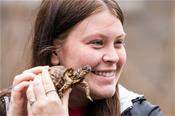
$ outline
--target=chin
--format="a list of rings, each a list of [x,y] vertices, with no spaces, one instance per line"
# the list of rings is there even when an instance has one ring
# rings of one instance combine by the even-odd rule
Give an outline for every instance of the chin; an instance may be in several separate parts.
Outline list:
[[[102,99],[109,98],[113,96],[114,96],[114,95],[116,91],[116,89],[105,90],[101,89],[103,91],[95,92],[97,94],[92,94],[93,99]]]

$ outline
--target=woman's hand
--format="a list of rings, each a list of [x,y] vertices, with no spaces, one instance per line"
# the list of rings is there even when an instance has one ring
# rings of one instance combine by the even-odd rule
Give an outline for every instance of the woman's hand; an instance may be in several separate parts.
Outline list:
[[[27,116],[27,102],[26,91],[31,82],[37,74],[41,73],[42,71],[42,69],[46,69],[49,67],[47,66],[41,66],[33,68],[32,68],[23,72],[22,74],[15,76],[14,80],[13,81],[13,88],[11,92],[11,99],[8,113],[6,114],[9,116]]]
[[[27,98],[29,102],[28,107],[29,115],[32,116],[67,116],[69,115],[68,110],[68,106],[69,94],[71,90],[70,89],[64,94],[63,98],[60,99],[57,93],[56,92],[55,88],[51,79],[49,75],[49,72],[45,69],[43,69],[42,72],[42,74],[37,75],[34,80],[30,85],[27,91]]]

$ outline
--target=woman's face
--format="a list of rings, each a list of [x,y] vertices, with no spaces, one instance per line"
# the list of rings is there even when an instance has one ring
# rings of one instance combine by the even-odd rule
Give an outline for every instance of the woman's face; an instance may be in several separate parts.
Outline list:
[[[108,11],[107,10],[92,15],[81,22],[73,29],[68,36],[62,46],[57,52],[58,56],[58,58],[56,58],[52,56],[52,61],[54,64],[54,60],[59,60],[60,64],[66,67],[71,67],[75,69],[79,68],[85,65],[89,65],[92,66],[92,70],[94,70],[89,74],[87,75],[85,79],[89,86],[92,98],[95,99],[107,98],[113,96],[116,90],[116,85],[118,81],[122,68],[125,63],[126,59],[126,54],[125,49],[123,45],[123,42],[125,37],[125,33],[123,29],[123,27],[119,19],[118,19]]]

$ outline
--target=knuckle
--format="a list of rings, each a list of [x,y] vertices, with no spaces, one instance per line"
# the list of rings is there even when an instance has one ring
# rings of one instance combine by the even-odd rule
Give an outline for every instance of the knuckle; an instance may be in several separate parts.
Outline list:
[[[36,81],[33,83],[34,88],[35,87],[40,86],[40,82]]]
[[[21,75],[16,75],[14,78],[14,82],[16,82],[20,81]]]
[[[57,99],[53,97],[52,97],[48,99],[47,102],[49,104],[54,106],[59,105],[59,103]]]
[[[39,111],[43,111],[47,106],[47,102],[43,101],[39,101],[36,105],[36,107]]]

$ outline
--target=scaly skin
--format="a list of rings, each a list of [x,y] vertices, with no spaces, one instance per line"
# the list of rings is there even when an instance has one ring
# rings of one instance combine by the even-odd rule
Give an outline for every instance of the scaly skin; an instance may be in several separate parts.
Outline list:
[[[61,66],[53,66],[49,68],[49,73],[52,80],[54,84],[58,94],[62,99],[64,92],[70,88],[74,88],[72,87],[79,85],[85,89],[86,95],[89,100],[93,101],[91,97],[90,96],[90,92],[89,87],[87,83],[87,82],[84,81],[86,75],[90,72],[91,72],[91,67],[88,65],[87,65],[83,67],[78,69],[79,70],[75,70],[71,68],[66,69],[65,67]]]

